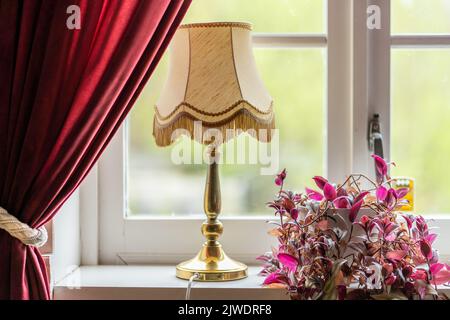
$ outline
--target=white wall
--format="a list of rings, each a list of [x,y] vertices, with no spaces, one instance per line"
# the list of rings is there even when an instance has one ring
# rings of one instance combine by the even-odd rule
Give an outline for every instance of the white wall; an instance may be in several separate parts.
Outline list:
[[[80,265],[80,217],[79,213],[80,201],[79,191],[75,191],[73,194],[60,210],[54,219],[54,230],[53,253],[51,260],[52,283],[55,283],[61,280],[69,273]]]

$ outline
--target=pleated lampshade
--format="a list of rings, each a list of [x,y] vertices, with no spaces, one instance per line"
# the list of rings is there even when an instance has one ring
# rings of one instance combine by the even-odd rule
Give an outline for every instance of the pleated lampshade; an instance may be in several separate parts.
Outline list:
[[[162,146],[170,145],[180,134],[190,134],[191,138],[203,143],[207,143],[202,138],[204,131],[210,128],[215,128],[221,131],[225,141],[245,131],[262,141],[271,141],[271,130],[274,126],[273,102],[258,73],[253,54],[251,36],[251,25],[246,23],[226,22],[220,23],[203,23],[182,25],[177,31],[172,41],[171,46],[168,77],[162,93],[156,106],[153,132],[157,145]],[[202,121],[202,134],[194,133],[194,121]],[[266,129],[264,134],[260,133],[259,129]]]

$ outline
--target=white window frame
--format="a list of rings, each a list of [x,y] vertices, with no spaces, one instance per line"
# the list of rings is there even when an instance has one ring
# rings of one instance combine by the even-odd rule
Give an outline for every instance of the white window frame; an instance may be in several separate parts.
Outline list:
[[[390,36],[390,9],[389,0],[328,0],[327,11],[327,34],[254,34],[254,46],[270,48],[327,48],[327,84],[325,173],[331,181],[341,181],[349,172],[360,172],[371,173],[373,169],[367,139],[368,122],[370,115],[377,113],[381,114],[385,156],[389,159],[390,147],[390,46],[450,46],[450,36]],[[204,240],[200,232],[202,218],[182,217],[139,217],[127,216],[125,169],[127,165],[126,152],[126,129],[121,128],[90,175],[82,185],[80,195],[81,207],[81,261],[82,265],[103,264],[169,263],[177,263],[194,255]],[[275,240],[266,234],[269,227],[265,221],[273,217],[227,217],[225,211],[220,217],[225,227],[221,241],[229,255],[246,263],[255,263],[255,257],[270,249]],[[450,249],[444,245],[450,243],[450,218],[436,217],[435,223],[442,230],[438,246],[445,255],[450,254]],[[368,30],[366,26],[367,8],[372,3],[381,7],[382,30]]]
[[[353,63],[353,89],[352,93],[353,107],[353,119],[352,168],[353,172],[368,172],[373,176],[374,168],[373,161],[370,156],[367,137],[369,121],[373,114],[380,114],[381,130],[383,138],[383,149],[385,158],[390,161],[391,145],[391,52],[391,48],[450,48],[450,35],[445,35],[391,34],[391,11],[390,0],[353,0],[353,41],[354,45],[352,49]],[[448,261],[450,257],[450,218],[448,214],[435,214],[426,216],[431,227],[438,229],[439,237],[434,246],[439,250],[443,261]],[[371,5],[380,6],[381,24],[381,29],[368,30],[366,23],[367,8]]]

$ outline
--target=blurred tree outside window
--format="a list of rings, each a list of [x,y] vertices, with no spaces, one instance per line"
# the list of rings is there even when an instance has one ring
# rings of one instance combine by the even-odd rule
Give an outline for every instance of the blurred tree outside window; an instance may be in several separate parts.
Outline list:
[[[391,171],[393,176],[408,176],[416,179],[416,211],[422,214],[435,213],[450,213],[450,190],[448,166],[450,157],[450,49],[391,49],[391,158],[398,166]],[[263,80],[274,101],[276,124],[280,131],[280,169],[287,168],[289,175],[287,188],[300,191],[306,186],[311,186],[311,176],[324,174],[326,126],[326,48],[311,48],[291,49],[271,48],[254,50],[256,61]],[[166,53],[140,97],[128,118],[128,197],[129,213],[133,215],[146,214],[156,216],[203,216],[203,192],[207,168],[203,165],[175,165],[170,161],[171,147],[160,148],[155,145],[152,134],[154,107],[166,79],[168,64],[168,53]],[[188,23],[211,21],[241,21],[252,22],[254,33],[289,33],[322,34],[326,32],[326,0],[194,0],[188,13],[183,22]],[[259,165],[225,165],[221,166],[222,211],[228,215],[269,215],[273,213],[264,206],[271,199],[276,191],[272,176],[261,176]],[[450,0],[391,0],[391,34],[450,34]],[[192,144],[187,138],[181,143]],[[249,139],[245,135],[238,139]]]

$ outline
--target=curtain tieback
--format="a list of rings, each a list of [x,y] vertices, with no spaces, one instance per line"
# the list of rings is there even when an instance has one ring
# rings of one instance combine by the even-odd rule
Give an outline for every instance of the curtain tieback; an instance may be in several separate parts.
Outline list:
[[[9,233],[11,236],[16,238],[26,245],[38,247],[42,247],[48,240],[48,236],[47,231],[44,226],[36,229],[32,228],[26,224],[21,222],[15,217],[8,213],[4,208],[0,207],[0,229],[2,229]]]

